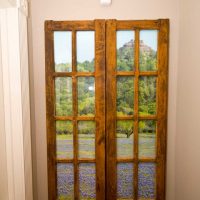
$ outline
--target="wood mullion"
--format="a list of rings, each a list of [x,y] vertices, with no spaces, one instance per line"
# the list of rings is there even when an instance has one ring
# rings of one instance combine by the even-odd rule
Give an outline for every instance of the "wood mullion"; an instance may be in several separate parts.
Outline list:
[[[157,76],[158,74],[158,72],[156,71],[142,71],[144,72],[139,72],[139,76]],[[116,75],[119,76],[132,76],[136,75],[136,72],[131,72],[119,71],[121,72],[116,72]]]
[[[88,116],[77,116],[76,119],[78,121],[91,121],[95,120],[95,117],[90,116],[92,117]],[[72,120],[75,118],[72,116],[55,116],[54,119],[57,120],[64,121],[68,120]]]
[[[139,109],[139,71],[139,47],[140,43],[139,34],[140,33],[138,29],[136,29],[135,32],[135,71],[134,88],[134,114],[135,118],[134,123],[134,162],[134,199],[137,200],[138,198],[138,135],[139,117],[138,111]]]
[[[165,198],[165,184],[166,162],[166,146],[167,124],[167,104],[168,82],[168,58],[169,30],[169,20],[163,20],[160,20],[160,28],[158,38],[158,65],[157,96],[157,109],[158,120],[157,125],[157,161],[158,159],[157,166],[157,179],[156,186],[157,196],[157,200],[164,200]]]
[[[54,98],[55,100],[54,84],[54,80],[52,75],[54,72],[54,53],[53,42],[54,40],[53,35],[53,31],[51,31],[50,26],[51,28],[53,22],[49,21],[45,23],[45,49],[46,55],[45,53],[46,75],[46,115],[47,137],[47,146],[48,168],[48,195],[49,193],[48,199],[51,200],[55,200],[57,197],[57,181],[56,176],[57,178],[56,171],[57,173],[56,166],[56,130],[54,118],[55,105]]]
[[[135,116],[134,115],[130,115],[128,116],[117,116],[117,120],[134,120],[135,118]]]
[[[51,21],[49,22],[52,22],[52,25],[47,27],[49,28],[49,30],[58,31],[62,31],[69,30],[67,31],[80,30],[80,31],[87,30],[85,31],[90,30],[94,30],[94,21],[88,20],[82,20],[78,21]],[[46,21],[48,23],[49,21]]]
[[[95,140],[96,162],[96,199],[99,200],[104,200],[105,198],[105,20],[95,20],[95,108],[96,130]]]
[[[158,72],[156,71],[141,71],[140,73],[139,71],[139,76],[157,76],[158,74]]]
[[[95,73],[93,72],[56,72],[52,74],[54,75],[52,76],[57,77],[69,77],[73,76],[78,77],[86,77],[95,76]]]
[[[78,163],[96,163],[96,159],[80,159],[79,158]]]
[[[79,198],[79,179],[78,160],[78,124],[77,120],[78,110],[78,102],[77,97],[78,99],[77,88],[77,77],[73,76],[72,78],[73,104],[73,143],[74,161],[74,196],[75,200],[78,200]],[[76,32],[74,29],[72,32],[72,69],[73,73],[75,73],[77,72],[76,63]]]
[[[73,163],[74,161],[74,159],[57,159],[57,161],[55,162],[60,163]]]
[[[95,163],[96,161],[96,159],[78,159],[78,161],[76,162],[81,163]],[[57,159],[56,162],[59,163],[73,163],[74,161],[74,159]]]
[[[131,163],[137,161],[133,158],[134,159],[128,158],[120,158],[122,159],[117,159],[117,163]],[[155,162],[156,164],[157,160],[155,157],[155,159],[151,158],[153,159],[149,158],[138,158],[138,163],[143,162],[151,162],[149,163]]]
[[[144,29],[146,30],[151,29],[149,30],[155,29],[159,29],[159,20],[118,20],[117,23],[117,29],[120,30],[129,30]]]
[[[73,116],[56,116],[53,118],[57,121],[69,121],[67,120],[72,121],[74,119]]]
[[[117,199],[117,176],[116,155],[117,157],[116,150],[116,96],[116,76],[115,78],[116,70],[116,20],[107,20],[106,25],[106,70],[107,74],[106,79],[106,130],[106,164],[107,162],[106,168],[107,172],[106,173],[107,180],[106,181],[107,185],[106,186],[107,200],[113,200]]]
[[[156,120],[158,119],[157,115],[147,115],[139,116],[131,115],[129,116],[117,116],[117,120],[134,120],[138,118],[140,120]],[[71,121],[75,118],[72,116],[55,116],[54,118],[57,122],[57,120],[60,121],[64,121],[68,120]],[[78,116],[76,117],[77,121],[92,121],[96,119],[96,117],[84,116]]]
[[[128,116],[117,116],[117,120],[137,120],[135,119],[144,120],[157,120],[157,115],[145,115],[141,116],[132,115]]]

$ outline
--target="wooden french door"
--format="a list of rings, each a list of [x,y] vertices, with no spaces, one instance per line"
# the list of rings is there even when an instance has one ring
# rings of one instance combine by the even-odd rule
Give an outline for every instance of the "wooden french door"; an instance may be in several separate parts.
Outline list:
[[[168,38],[169,20],[162,19],[158,20],[123,21],[114,20],[74,21],[46,21],[45,25],[46,63],[46,95],[48,166],[48,182],[49,200],[95,200],[126,200],[165,200],[165,194],[166,133],[167,115],[167,88],[168,66]]]

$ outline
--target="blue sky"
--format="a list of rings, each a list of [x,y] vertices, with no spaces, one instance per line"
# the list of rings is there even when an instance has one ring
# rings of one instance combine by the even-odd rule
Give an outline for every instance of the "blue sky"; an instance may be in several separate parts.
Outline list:
[[[71,63],[72,55],[72,35],[70,31],[58,31],[54,32],[54,58],[56,63]],[[80,62],[87,60],[91,61],[94,57],[94,31],[78,31],[77,34],[77,61]],[[152,49],[157,50],[157,31],[153,30],[143,30],[145,31],[140,31],[140,40],[143,40],[145,44],[151,47]],[[121,47],[132,39],[134,39],[134,31],[117,31],[117,48]]]
[[[151,47],[152,49],[157,50],[157,31],[155,30],[142,30],[144,31],[140,31],[140,40],[143,40],[145,44]],[[131,39],[135,39],[135,36],[134,31],[117,31],[117,48],[118,48],[122,47],[125,43],[129,42]]]

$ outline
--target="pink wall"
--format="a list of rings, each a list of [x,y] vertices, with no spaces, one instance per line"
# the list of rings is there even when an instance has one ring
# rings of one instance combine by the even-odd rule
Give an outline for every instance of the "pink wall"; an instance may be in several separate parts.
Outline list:
[[[175,146],[176,124],[176,106],[178,55],[179,23],[179,7],[178,0],[113,0],[113,3],[111,7],[100,7],[100,0],[71,0],[73,1],[61,0],[57,1],[53,0],[32,0],[30,8],[31,19],[29,25],[30,58],[31,62],[31,96],[32,118],[32,127],[33,131],[32,135],[33,151],[34,188],[35,200],[47,200],[47,158],[46,145],[45,100],[45,77],[44,32],[44,20],[50,19],[55,20],[66,20],[89,19],[103,18],[130,19],[148,19],[169,18],[171,27],[170,36],[170,52],[169,85],[169,99],[168,142],[167,176],[167,200],[175,200]]]
[[[182,0],[180,6],[181,6],[180,19],[179,59],[178,76],[177,117],[177,125],[176,148],[176,183],[175,181],[176,189],[176,200],[200,200],[200,61],[200,11],[200,0]]]

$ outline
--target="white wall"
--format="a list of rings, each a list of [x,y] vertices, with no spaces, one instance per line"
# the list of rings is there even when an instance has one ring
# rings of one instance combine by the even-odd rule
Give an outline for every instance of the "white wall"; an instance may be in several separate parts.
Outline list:
[[[53,0],[32,0],[30,8],[31,16],[29,29],[30,59],[32,60],[31,67],[31,90],[32,124],[33,129],[32,140],[33,147],[34,193],[34,200],[47,200],[47,159],[45,109],[45,67],[44,34],[44,20],[50,19],[53,20],[69,20],[105,18],[128,19],[148,19],[169,18],[171,27],[170,34],[170,53],[169,76],[169,104],[168,137],[168,148],[167,171],[167,200],[174,200],[175,192],[175,145],[176,123],[176,100],[178,55],[179,7],[178,0],[113,0],[113,3],[111,7],[100,7],[100,0],[61,0],[57,1]]]
[[[180,3],[180,36],[179,57],[178,80],[178,90],[177,113],[177,126],[176,149],[176,200],[200,200],[200,0],[181,0]]]
[[[14,6],[17,4],[17,0],[1,0],[0,3],[0,8],[6,8]]]
[[[2,56],[1,47],[0,49],[0,120],[0,158],[1,162],[0,167],[0,180],[1,178],[0,185],[0,199],[8,199],[8,184],[7,177],[8,179],[7,172],[7,166],[6,149],[6,143],[5,128],[5,124],[4,115],[5,117],[4,108],[4,101],[3,82],[3,76],[2,71],[3,65],[2,60]],[[0,23],[0,29],[2,28]],[[1,46],[1,40],[0,42],[0,48]],[[0,37],[1,39],[1,35],[0,33]]]

